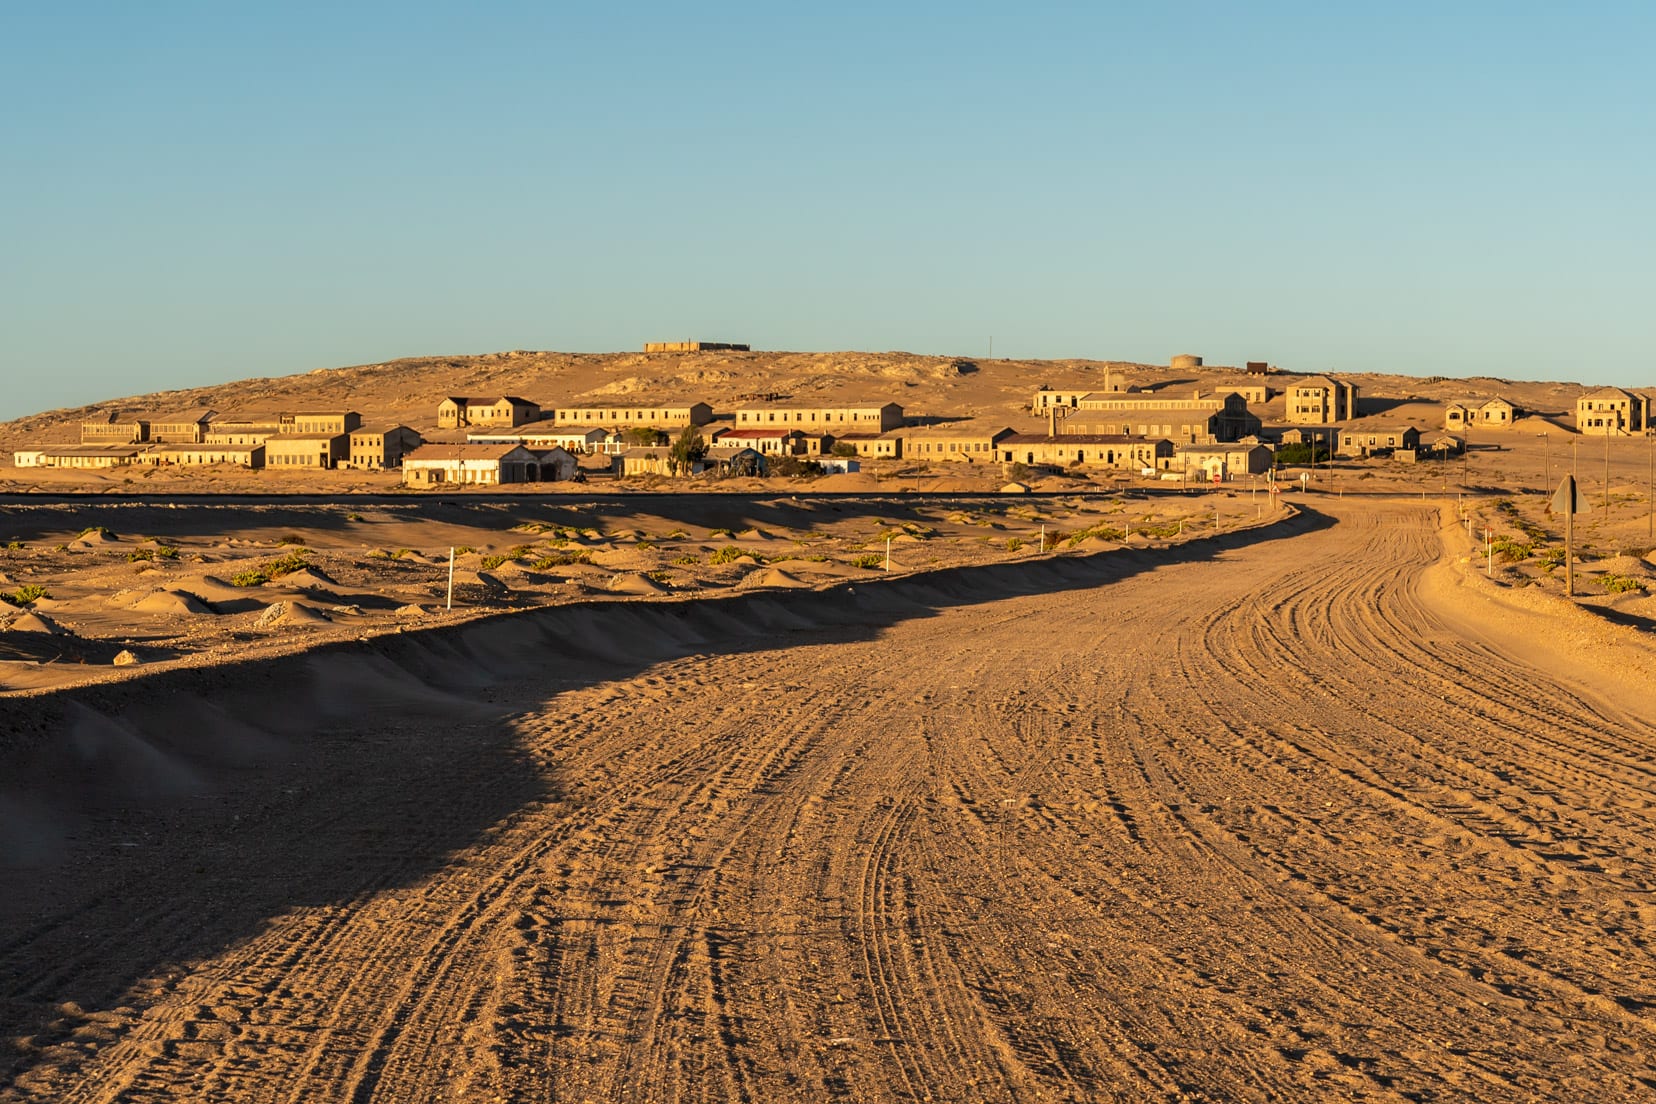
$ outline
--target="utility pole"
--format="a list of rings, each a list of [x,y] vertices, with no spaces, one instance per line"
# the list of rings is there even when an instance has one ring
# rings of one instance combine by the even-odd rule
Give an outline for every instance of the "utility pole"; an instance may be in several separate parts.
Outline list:
[[[1647,500],[1647,540],[1656,544],[1656,438],[1647,426],[1646,432],[1649,449],[1649,466]]]
[[[1538,435],[1543,441],[1544,463],[1544,472],[1542,488],[1541,489],[1544,495],[1545,489],[1550,483],[1550,459],[1548,433],[1544,431]]]
[[[1604,460],[1604,508],[1608,514],[1610,504],[1609,498],[1610,492],[1609,461],[1610,443],[1610,433],[1606,432],[1605,437]]]

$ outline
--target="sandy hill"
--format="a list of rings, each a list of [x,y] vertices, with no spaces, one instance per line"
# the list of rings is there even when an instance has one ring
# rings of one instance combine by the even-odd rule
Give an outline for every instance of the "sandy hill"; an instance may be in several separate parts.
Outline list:
[[[911,418],[964,419],[1031,430],[1041,423],[1027,411],[1031,393],[1040,386],[1101,389],[1108,372],[1135,385],[1177,392],[1215,389],[1243,377],[1237,369],[1211,366],[1191,369],[1102,360],[979,360],[888,352],[719,352],[684,354],[587,354],[513,351],[479,355],[422,357],[117,398],[88,406],[44,412],[0,424],[0,453],[25,445],[74,442],[80,422],[115,411],[142,417],[207,406],[223,415],[258,416],[289,410],[344,408],[360,410],[367,424],[403,423],[427,433],[436,431],[436,407],[444,396],[518,395],[548,406],[612,399],[632,404],[673,399],[710,402],[719,413],[765,397],[792,402],[897,401]],[[1501,395],[1545,417],[1567,419],[1581,384],[1348,373],[1361,389],[1366,418],[1431,426],[1440,423],[1442,403],[1456,399]],[[1267,422],[1281,419],[1280,397],[1259,412]],[[1274,388],[1285,386],[1295,374],[1280,371],[1268,378]]]

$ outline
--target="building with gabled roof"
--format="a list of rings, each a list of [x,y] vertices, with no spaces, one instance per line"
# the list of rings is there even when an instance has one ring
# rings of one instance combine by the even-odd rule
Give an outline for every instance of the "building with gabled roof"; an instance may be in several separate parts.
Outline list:
[[[439,429],[456,429],[471,426],[517,426],[540,420],[542,416],[541,408],[538,404],[522,398],[510,395],[491,397],[446,397],[439,404],[437,413]]]
[[[1515,421],[1523,412],[1516,405],[1500,396],[1484,400],[1473,399],[1464,401],[1454,401],[1445,405],[1444,429],[1451,431],[1479,428],[1500,430],[1511,428]]]
[[[1578,398],[1576,405],[1576,427],[1578,433],[1597,436],[1620,436],[1642,434],[1650,431],[1650,397],[1614,387],[1604,387],[1587,392]]]
[[[491,485],[537,481],[540,477],[541,458],[536,452],[517,444],[427,444],[421,445],[405,455],[402,462],[403,482],[407,486],[426,487],[445,485]]]

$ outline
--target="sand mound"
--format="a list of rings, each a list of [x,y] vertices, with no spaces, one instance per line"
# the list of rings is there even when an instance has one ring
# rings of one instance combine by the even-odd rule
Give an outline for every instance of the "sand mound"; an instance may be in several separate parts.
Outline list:
[[[161,590],[153,593],[133,604],[129,608],[138,611],[153,613],[180,615],[208,615],[216,613],[211,607],[194,595],[180,590]]]
[[[1005,484],[999,489],[1001,494],[1030,494],[1031,488],[1028,484],[1014,481]]]
[[[491,590],[505,590],[505,586],[497,577],[489,573],[475,570],[463,570],[457,568],[452,576],[455,587],[469,586],[480,587]]]
[[[53,635],[70,635],[69,631],[47,616],[31,612],[23,612],[4,627],[9,631],[43,633]]]
[[[735,535],[736,539],[744,540],[771,541],[779,538],[756,527],[740,530]]]
[[[1626,555],[1621,555],[1598,563],[1593,566],[1605,572],[1643,579],[1656,578],[1656,569],[1644,559]]]
[[[280,601],[268,607],[255,621],[255,627],[260,628],[327,623],[330,619],[318,609],[296,601]]]
[[[824,476],[812,483],[812,489],[816,491],[835,491],[839,492],[876,490],[879,486],[878,482],[870,473],[862,472],[837,473]]]
[[[430,566],[440,561],[411,550],[406,550],[398,554],[394,554],[393,558],[402,562]],[[447,560],[446,556],[440,560],[446,564]]]
[[[101,530],[94,531],[82,534],[69,543],[69,548],[90,548],[119,542],[119,537],[112,533],[107,533]]]
[[[271,584],[296,589],[330,589],[338,584],[317,567],[307,567],[273,579]]]
[[[630,572],[613,576],[608,584],[608,589],[613,592],[642,595],[665,593],[669,588],[642,573]]]
[[[515,579],[533,581],[543,577],[543,573],[536,571],[521,561],[515,560],[510,560],[502,563],[492,570],[492,574],[503,579]]]
[[[418,604],[409,604],[397,608],[394,612],[396,616],[410,618],[427,616],[430,611]]]
[[[754,587],[768,587],[791,588],[808,587],[810,583],[788,570],[775,567],[770,567],[752,572],[743,578],[738,585],[745,588]]]

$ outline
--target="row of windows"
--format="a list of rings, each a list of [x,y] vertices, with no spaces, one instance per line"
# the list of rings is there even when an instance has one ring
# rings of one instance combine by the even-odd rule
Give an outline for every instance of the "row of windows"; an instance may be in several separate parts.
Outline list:
[[[993,446],[988,442],[913,442],[909,450],[916,453],[945,452],[978,452],[989,451]]]
[[[819,420],[817,411],[795,411],[778,411],[758,412],[738,411],[738,422],[778,422],[787,423],[791,421],[817,423]],[[848,419],[846,411],[832,412],[821,412],[821,421],[825,423],[868,420],[880,422],[880,416],[877,412],[864,416],[863,412],[851,411]],[[768,415],[761,419],[760,414]]]

